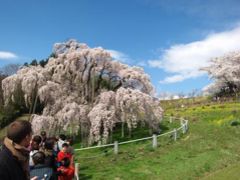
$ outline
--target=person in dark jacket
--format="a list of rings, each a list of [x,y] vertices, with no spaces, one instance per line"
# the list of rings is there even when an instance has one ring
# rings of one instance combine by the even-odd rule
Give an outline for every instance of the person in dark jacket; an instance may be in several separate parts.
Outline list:
[[[30,142],[32,134],[32,130],[31,123],[27,121],[23,121],[17,120],[19,121],[15,121],[8,126],[7,131],[7,137],[4,138],[3,146],[1,151],[0,154],[0,179],[3,180],[28,180],[30,176],[29,175],[29,152],[28,147],[30,144]]]
[[[32,157],[34,165],[33,169],[31,169],[30,173],[30,177],[36,177],[37,175],[38,179],[50,180],[53,180],[54,178],[53,169],[49,167],[44,164],[45,162],[45,154],[43,152],[39,151],[40,152],[36,152]]]
[[[55,172],[56,168],[56,157],[54,153],[54,149],[53,151],[55,140],[52,138],[47,138],[45,142],[44,147],[41,151],[45,154],[46,158],[45,159],[45,165],[49,166],[47,167],[52,167],[54,170]]]
[[[45,140],[46,142],[47,136],[46,131],[41,131],[41,137],[42,139],[41,146],[44,146]]]

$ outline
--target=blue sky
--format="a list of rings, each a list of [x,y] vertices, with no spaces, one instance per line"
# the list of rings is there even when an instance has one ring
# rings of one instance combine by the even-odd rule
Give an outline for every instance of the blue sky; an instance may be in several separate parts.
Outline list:
[[[188,93],[194,89],[200,89],[207,85],[210,81],[206,75],[198,70],[201,66],[207,65],[210,57],[220,56],[226,53],[240,49],[240,12],[239,14],[240,1],[236,0],[180,0],[100,0],[43,0],[39,1],[33,0],[0,0],[0,66],[10,63],[21,63],[28,62],[33,59],[40,59],[45,58],[51,53],[53,44],[57,42],[62,42],[72,38],[87,44],[91,47],[100,46],[111,51],[116,59],[121,59],[130,65],[141,65],[151,77],[151,79],[158,93],[165,92],[177,93],[180,92]]]

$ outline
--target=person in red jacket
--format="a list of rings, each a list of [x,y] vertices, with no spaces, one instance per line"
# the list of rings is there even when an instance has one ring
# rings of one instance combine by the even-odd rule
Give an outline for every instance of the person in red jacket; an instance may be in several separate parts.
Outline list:
[[[69,144],[65,143],[62,145],[62,148],[60,152],[58,153],[57,157],[57,161],[60,162],[65,158],[68,158],[71,162],[72,156],[69,152],[68,150],[69,146]]]
[[[59,175],[58,176],[58,180],[72,180],[74,177],[74,168],[69,158],[66,157],[61,160],[61,165],[57,170],[57,171]]]

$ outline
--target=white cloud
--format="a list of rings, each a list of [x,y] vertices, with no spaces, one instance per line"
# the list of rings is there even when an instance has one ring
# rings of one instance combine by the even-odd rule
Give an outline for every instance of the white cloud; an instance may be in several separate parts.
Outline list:
[[[113,59],[121,62],[129,62],[130,60],[129,56],[119,51],[113,50],[107,50],[107,53],[108,51],[111,55]]]
[[[144,61],[140,61],[136,63],[136,66],[140,66],[143,67],[147,66],[147,63]]]
[[[11,52],[1,51],[0,51],[0,59],[6,60],[9,59],[13,59],[18,58],[16,57],[18,56]]]
[[[199,41],[192,42],[187,44],[180,44],[174,45],[168,49],[164,50],[162,55],[159,59],[155,60],[149,60],[148,63],[150,67],[154,67],[162,69],[167,72],[173,74],[173,75],[164,79],[159,82],[162,83],[173,83],[182,81],[186,79],[202,76],[205,72],[199,71],[199,68],[203,67],[208,65],[210,59],[216,57],[221,56],[229,52],[233,51],[240,50],[240,26],[239,26],[231,30],[219,33],[215,33],[211,34],[204,39]]]
[[[163,80],[159,81],[159,82],[164,84],[167,83],[171,83],[180,82],[184,80],[185,79],[184,75],[172,75],[174,76],[167,77]]]

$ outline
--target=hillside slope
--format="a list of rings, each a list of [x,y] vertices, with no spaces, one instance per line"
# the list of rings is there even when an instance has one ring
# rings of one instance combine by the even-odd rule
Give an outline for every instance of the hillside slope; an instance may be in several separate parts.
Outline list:
[[[189,124],[190,128],[188,133],[174,142],[168,137],[159,140],[160,145],[155,151],[151,147],[151,141],[148,141],[124,145],[120,146],[120,153],[116,156],[112,154],[112,149],[92,150],[77,152],[77,160],[80,164],[80,178],[85,179],[200,179],[228,166],[239,162],[240,158],[239,154],[240,154],[239,144],[240,126],[231,126],[230,122],[234,120],[238,120],[240,113],[240,103],[225,103],[223,104],[212,104],[200,105],[202,104],[176,109],[169,107],[165,110],[167,114],[172,114],[175,116],[184,117],[190,120]],[[75,148],[79,145],[75,144]]]

